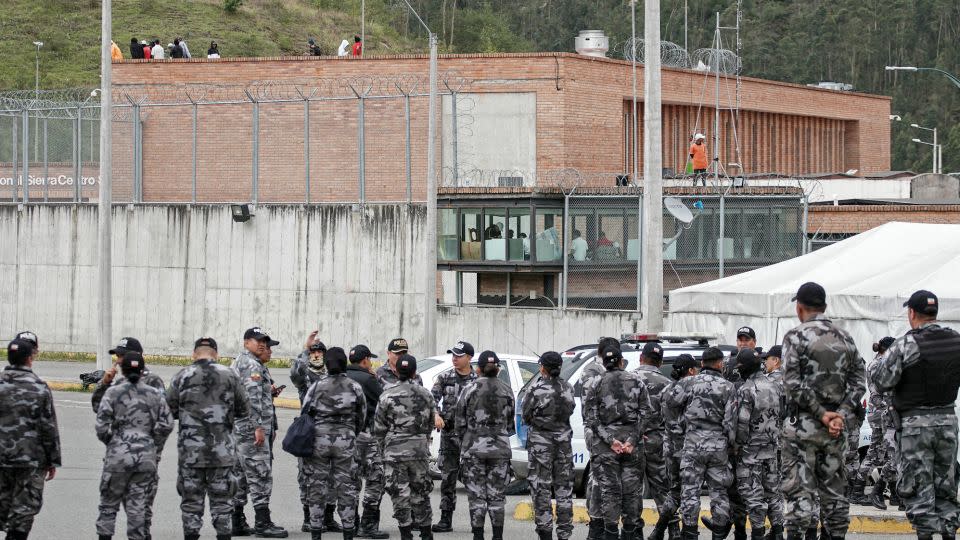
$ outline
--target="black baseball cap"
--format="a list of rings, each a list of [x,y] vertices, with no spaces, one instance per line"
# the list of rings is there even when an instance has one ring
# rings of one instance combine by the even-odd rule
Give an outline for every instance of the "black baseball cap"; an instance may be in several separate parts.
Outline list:
[[[719,348],[715,347],[709,347],[702,353],[701,360],[705,362],[720,360],[724,359],[724,354]]]
[[[219,349],[216,342],[213,338],[207,337],[201,337],[195,341],[194,350],[195,350],[201,347],[209,347],[216,351]]]
[[[747,348],[739,350],[735,360],[735,365],[754,365],[760,362],[760,354],[754,349]]]
[[[888,336],[879,340],[878,344],[880,348],[885,350],[890,348],[894,344],[895,340],[893,337]]]
[[[496,353],[492,351],[487,350],[482,352],[479,357],[478,362],[478,366],[482,371],[488,364],[492,363],[500,366],[500,360]]]
[[[779,344],[772,347],[767,351],[760,356],[765,359],[769,357],[773,357],[780,358],[782,357],[782,348]]]
[[[141,372],[145,370],[145,364],[143,356],[140,352],[132,351],[132,350],[123,354],[120,365],[122,371],[129,371],[133,370]]]
[[[602,362],[605,363],[609,360],[615,359],[622,359],[622,353],[621,348],[617,345],[610,345],[603,348],[600,352],[599,356]]]
[[[308,348],[309,351],[319,351],[324,352],[328,349],[323,342],[319,340],[315,340]]]
[[[673,365],[683,373],[692,368],[701,368],[701,362],[693,357],[692,355],[685,353],[678,356]]]
[[[268,347],[273,347],[280,344],[280,342],[271,338],[269,335],[265,335],[260,341],[265,341]]]
[[[243,337],[244,340],[251,339],[256,339],[257,341],[261,341],[268,337],[262,330],[259,326],[255,326],[246,330]]]
[[[644,346],[642,350],[642,357],[657,360],[663,360],[663,348],[659,343],[655,342],[647,342]]]
[[[756,340],[756,335],[755,330],[748,326],[743,326],[738,329],[736,337],[738,338],[741,336],[746,336],[752,339]]]
[[[400,353],[404,353],[408,351],[409,347],[406,339],[402,338],[395,338],[389,342],[387,349],[388,352]]]
[[[932,292],[925,290],[918,290],[912,294],[908,300],[902,305],[922,314],[932,316],[937,316],[939,305],[937,296]]]
[[[796,294],[791,300],[810,307],[820,308],[826,306],[826,292],[822,286],[814,282],[806,282],[800,286]]]
[[[397,374],[406,378],[411,378],[416,374],[417,366],[416,358],[408,354],[403,354],[398,359],[396,365]]]
[[[558,352],[554,351],[549,351],[542,354],[539,359],[539,363],[543,366],[549,369],[562,366],[562,356]]]
[[[358,363],[362,361],[367,358],[378,358],[378,356],[372,353],[366,345],[361,344],[355,346],[350,350],[349,357],[349,361],[352,363]]]
[[[29,342],[34,348],[38,348],[38,339],[35,333],[31,331],[20,331],[15,337],[15,339],[23,340]]]
[[[114,355],[123,356],[128,352],[136,352],[142,354],[144,350],[140,342],[136,338],[130,337],[125,337],[121,339],[116,347],[108,351],[109,354]]]
[[[7,348],[8,362],[14,366],[23,364],[33,353],[35,349],[30,342],[22,339],[14,339],[9,343]]]
[[[459,341],[456,345],[447,351],[448,354],[452,354],[454,356],[460,356],[467,355],[471,357],[475,355],[475,351],[473,346],[469,343],[464,341]]]

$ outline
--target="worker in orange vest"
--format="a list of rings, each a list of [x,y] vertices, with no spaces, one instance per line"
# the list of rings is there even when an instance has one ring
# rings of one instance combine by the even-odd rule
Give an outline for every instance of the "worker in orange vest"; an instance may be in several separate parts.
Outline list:
[[[693,143],[690,148],[689,155],[692,160],[693,176],[693,186],[697,185],[698,180],[702,181],[703,185],[706,186],[706,173],[708,165],[708,160],[704,143],[705,137],[702,133],[695,134]]]

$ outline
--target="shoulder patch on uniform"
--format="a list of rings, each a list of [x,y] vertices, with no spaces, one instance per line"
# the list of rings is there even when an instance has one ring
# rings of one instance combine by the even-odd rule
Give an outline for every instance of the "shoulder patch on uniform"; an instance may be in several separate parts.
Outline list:
[[[262,380],[262,376],[258,373],[255,373],[250,376],[251,380],[258,382]]]

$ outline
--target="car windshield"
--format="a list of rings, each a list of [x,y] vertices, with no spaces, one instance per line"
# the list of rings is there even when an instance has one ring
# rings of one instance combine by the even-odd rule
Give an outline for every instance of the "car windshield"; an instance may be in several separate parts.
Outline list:
[[[564,362],[560,373],[560,377],[565,380],[569,380],[572,375],[576,373],[579,368],[586,363],[588,356],[593,356],[588,352],[584,352],[573,359]]]
[[[420,372],[426,371],[426,370],[438,365],[442,362],[440,361],[442,360],[432,359],[417,360],[417,371]]]

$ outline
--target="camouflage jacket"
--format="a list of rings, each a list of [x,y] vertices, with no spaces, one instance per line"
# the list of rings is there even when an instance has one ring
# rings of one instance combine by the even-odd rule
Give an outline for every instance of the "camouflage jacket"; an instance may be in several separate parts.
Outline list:
[[[304,398],[303,411],[313,416],[318,434],[357,434],[364,428],[366,417],[366,399],[359,384],[343,374],[325,376],[312,385]]]
[[[173,428],[173,418],[164,397],[163,392],[142,382],[133,384],[126,380],[111,386],[104,396],[97,413],[96,426],[97,437],[107,445],[103,471],[156,472],[159,458],[164,445]]]
[[[736,352],[735,352],[723,360],[722,374],[724,378],[734,384],[738,388],[745,382],[736,368]]]
[[[235,428],[238,433],[251,432],[258,428],[262,428],[268,436],[272,429],[274,410],[272,396],[272,378],[266,365],[262,364],[258,358],[248,351],[243,351],[236,358],[230,366],[237,373],[248,397],[250,412],[248,416],[237,421]]]
[[[584,396],[584,389],[591,384],[592,380],[601,378],[606,371],[599,360],[599,357],[595,357],[594,360],[590,361],[583,369],[581,374],[580,381],[581,396]],[[596,441],[591,418],[588,418],[586,409],[583,406],[583,397],[581,397],[581,414],[584,427],[585,442],[590,452],[593,452],[592,446]]]
[[[436,407],[432,394],[421,386],[408,382],[402,382],[382,393],[376,411],[373,430],[373,434],[381,443],[384,459],[399,461],[425,460],[430,458],[431,433],[434,427],[434,418]]]
[[[865,371],[864,362],[849,334],[838,327],[822,314],[818,314],[786,333],[782,346],[785,391],[787,398],[788,414],[793,417],[793,410],[800,414],[807,414],[819,423],[820,418],[828,411],[840,412],[848,423],[852,423],[860,404],[860,399],[865,390]]]
[[[291,366],[289,375],[292,383],[297,389],[300,401],[302,406],[302,404],[307,391],[311,385],[327,374],[325,367],[320,373],[309,369],[309,351],[305,350],[294,360]]]
[[[767,377],[776,383],[782,386],[784,385],[783,378],[783,372],[782,368],[773,371],[767,374]]]
[[[31,369],[24,367],[8,366],[0,374],[0,468],[46,468],[61,465],[61,447],[52,393],[49,388]]]
[[[681,381],[674,381],[671,386],[665,389],[661,395],[661,409],[668,438],[677,445],[682,446],[685,435],[686,425],[683,415],[683,411],[672,405],[671,404],[680,402],[683,390],[678,383]]]
[[[476,382],[468,386],[462,393],[456,409],[455,432],[462,442],[461,458],[470,457],[489,459],[509,459],[511,455],[509,437],[515,434],[515,402],[511,389],[495,377],[479,377]]]
[[[443,431],[443,436],[453,436],[455,432],[454,428],[455,420],[456,404],[464,389],[470,384],[477,380],[477,374],[472,368],[468,375],[459,375],[455,369],[444,372],[438,376],[432,388],[431,392],[445,424]]]
[[[572,431],[570,419],[575,407],[573,389],[569,383],[558,377],[554,378],[543,376],[527,389],[526,393],[521,406],[521,415],[524,422],[529,428],[527,439],[527,445],[535,444],[551,446],[558,443],[564,443],[569,444],[572,438]]]
[[[110,387],[119,385],[127,379],[120,373],[118,372],[110,384],[104,384],[101,382],[97,384],[91,397],[91,403],[95,414],[98,410],[101,402],[106,392]],[[162,378],[158,375],[154,374],[148,370],[144,370],[139,383],[158,389],[161,393],[165,392],[165,386]]]
[[[780,443],[782,410],[784,404],[781,387],[759,370],[749,377],[736,392],[736,405],[738,412],[735,444],[741,460],[746,463],[777,457],[777,450]]]
[[[879,428],[886,419],[889,413],[889,409],[892,405],[892,401],[890,393],[881,391],[877,386],[872,377],[868,377],[866,382],[869,393],[868,402],[867,418],[871,425]],[[867,369],[868,373],[872,373],[875,365],[881,361],[881,355],[877,355],[869,365]]]
[[[200,359],[176,374],[167,390],[167,404],[173,416],[179,420],[178,444],[179,464],[186,467],[201,468],[233,466],[236,462],[236,445],[233,430],[236,420],[249,415],[249,405],[247,395],[235,371],[210,359]]]
[[[705,367],[699,374],[680,379],[667,395],[667,405],[676,417],[681,417],[685,425],[684,446],[708,446],[715,450],[723,450],[733,443],[736,425],[735,394],[736,390],[733,383],[725,379],[719,371]]]
[[[616,440],[639,447],[642,443],[642,434],[647,432],[650,423],[661,415],[654,412],[646,388],[639,378],[620,369],[606,371],[602,377],[594,377],[583,388],[583,405],[586,417],[590,419],[596,438],[596,455],[612,454],[611,444]]]
[[[654,413],[647,422],[648,428],[648,432],[661,432],[665,430],[666,426],[662,411],[663,411],[662,403],[664,394],[668,388],[672,387],[673,380],[661,372],[659,368],[649,365],[641,364],[633,373],[644,385],[647,391]]]
[[[400,383],[399,379],[396,373],[392,370],[386,361],[381,367],[376,370],[375,375],[380,382],[384,390],[386,390]],[[423,382],[419,373],[411,380],[415,383],[423,387]]]

